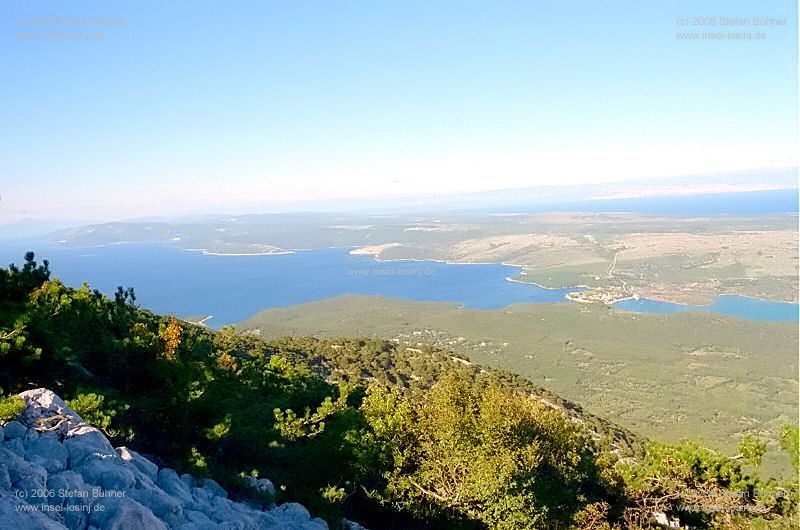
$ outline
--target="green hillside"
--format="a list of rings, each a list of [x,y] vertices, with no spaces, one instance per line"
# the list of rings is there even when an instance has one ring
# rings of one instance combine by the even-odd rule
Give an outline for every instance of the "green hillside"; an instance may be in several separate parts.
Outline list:
[[[120,288],[112,300],[86,285],[74,290],[51,278],[47,262],[37,263],[30,252],[21,267],[0,268],[0,383],[7,394],[42,386],[58,391],[83,417],[102,427],[109,436],[175,467],[200,475],[211,475],[240,496],[253,498],[241,475],[269,476],[275,482],[280,500],[298,500],[336,526],[342,515],[372,528],[487,528],[574,529],[650,528],[653,513],[663,512],[697,528],[791,528],[797,507],[797,484],[762,478],[756,472],[768,447],[756,437],[746,436],[730,457],[689,439],[673,446],[646,442],[612,423],[588,414],[525,379],[477,366],[437,348],[401,348],[383,340],[265,339],[227,329],[218,332],[136,307],[134,290]],[[785,426],[781,441],[797,467],[797,427]],[[12,398],[0,401],[1,422],[11,418],[17,409]]]
[[[263,311],[240,325],[241,329],[265,338],[286,335],[331,338],[343,335],[388,338],[400,346],[418,348],[423,344],[449,349],[481,365],[513,372],[628,429],[654,439],[675,442],[685,437],[700,437],[728,451],[734,451],[743,436],[754,435],[765,439],[776,450],[781,426],[798,418],[798,330],[796,324],[757,322],[697,312],[667,315],[630,313],[594,303],[521,304],[498,310],[472,310],[445,303],[425,303],[364,296],[348,296],[296,306]],[[792,470],[776,451],[769,452],[766,464],[771,473],[792,477]]]

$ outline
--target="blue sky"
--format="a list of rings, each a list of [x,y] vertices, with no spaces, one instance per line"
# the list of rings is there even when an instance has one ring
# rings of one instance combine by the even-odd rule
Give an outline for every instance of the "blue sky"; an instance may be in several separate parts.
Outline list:
[[[323,204],[344,198],[457,192],[554,183],[572,184],[797,165],[797,18],[795,2],[648,2],[649,7],[621,1],[476,2],[438,1],[128,2],[59,2],[5,2],[2,10],[0,108],[0,221],[31,217],[113,218],[241,207],[245,211],[313,200]],[[710,32],[764,32],[762,40],[679,40],[675,33],[709,28],[678,26],[678,19],[695,17],[786,18],[786,26],[712,27]]]

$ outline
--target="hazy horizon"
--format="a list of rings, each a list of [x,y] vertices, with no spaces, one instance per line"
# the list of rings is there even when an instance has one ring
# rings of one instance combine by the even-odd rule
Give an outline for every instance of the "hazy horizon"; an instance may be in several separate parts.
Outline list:
[[[679,2],[633,9],[623,2],[546,4],[512,1],[490,5],[478,2],[401,3],[323,2],[219,5],[200,1],[189,11],[177,5],[147,2],[124,6],[91,1],[67,8],[59,1],[8,4],[6,45],[0,48],[0,64],[8,76],[0,89],[5,126],[0,131],[0,223],[30,218],[124,218],[157,215],[180,215],[221,209],[278,207],[462,194],[554,184],[579,186],[667,177],[797,167],[796,4],[776,1],[763,3],[756,10],[748,2]],[[748,40],[687,40],[679,21],[700,11],[767,18],[776,24],[718,29],[761,36]]]
[[[95,217],[86,214],[86,210],[67,211],[61,216],[42,211],[25,216],[2,210],[4,197],[0,196],[0,228],[34,222],[31,233],[49,229],[50,224],[54,229],[106,222],[129,222],[147,220],[174,220],[224,215],[313,213],[335,213],[339,212],[368,213],[384,208],[392,212],[408,212],[434,210],[439,207],[461,206],[463,210],[505,207],[519,200],[528,201],[531,206],[569,201],[582,202],[679,196],[692,196],[788,190],[797,190],[797,167],[700,175],[592,183],[584,185],[557,184],[488,189],[483,191],[452,194],[419,193],[397,196],[379,194],[369,197],[262,202],[221,203],[205,205],[177,205],[167,210],[140,211],[139,215],[123,213],[99,215]]]

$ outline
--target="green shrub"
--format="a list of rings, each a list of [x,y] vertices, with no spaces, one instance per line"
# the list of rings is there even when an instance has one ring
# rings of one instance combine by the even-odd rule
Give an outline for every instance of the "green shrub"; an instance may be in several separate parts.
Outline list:
[[[94,393],[82,393],[77,395],[74,399],[66,401],[67,405],[80,415],[85,422],[94,426],[101,430],[110,437],[121,438],[128,440],[133,439],[133,433],[128,429],[111,427],[115,417],[118,413],[117,408],[110,405],[104,405],[105,401],[105,396]]]
[[[24,400],[20,397],[16,395],[5,397],[0,398],[0,422],[6,422],[14,419],[24,410],[26,405]]]

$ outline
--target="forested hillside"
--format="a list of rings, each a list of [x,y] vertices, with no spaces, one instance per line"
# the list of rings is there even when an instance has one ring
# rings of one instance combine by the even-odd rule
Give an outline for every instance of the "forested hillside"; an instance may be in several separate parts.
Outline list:
[[[8,396],[29,388],[49,387],[65,398],[86,421],[102,426],[108,436],[177,469],[214,478],[240,497],[252,496],[244,476],[269,476],[275,483],[279,500],[298,500],[335,525],[344,516],[371,528],[593,528],[647,528],[674,518],[698,528],[793,528],[797,513],[797,483],[778,483],[756,473],[766,446],[756,438],[743,438],[738,455],[725,456],[692,439],[675,446],[648,442],[512,374],[484,369],[441,350],[400,348],[381,340],[262,339],[227,329],[217,332],[137,307],[134,290],[120,288],[112,300],[86,286],[73,290],[51,276],[47,261],[38,264],[30,252],[21,267],[0,268],[0,385]],[[785,426],[781,444],[798,470],[797,426]],[[11,396],[0,402],[0,422],[14,417],[19,403]]]

